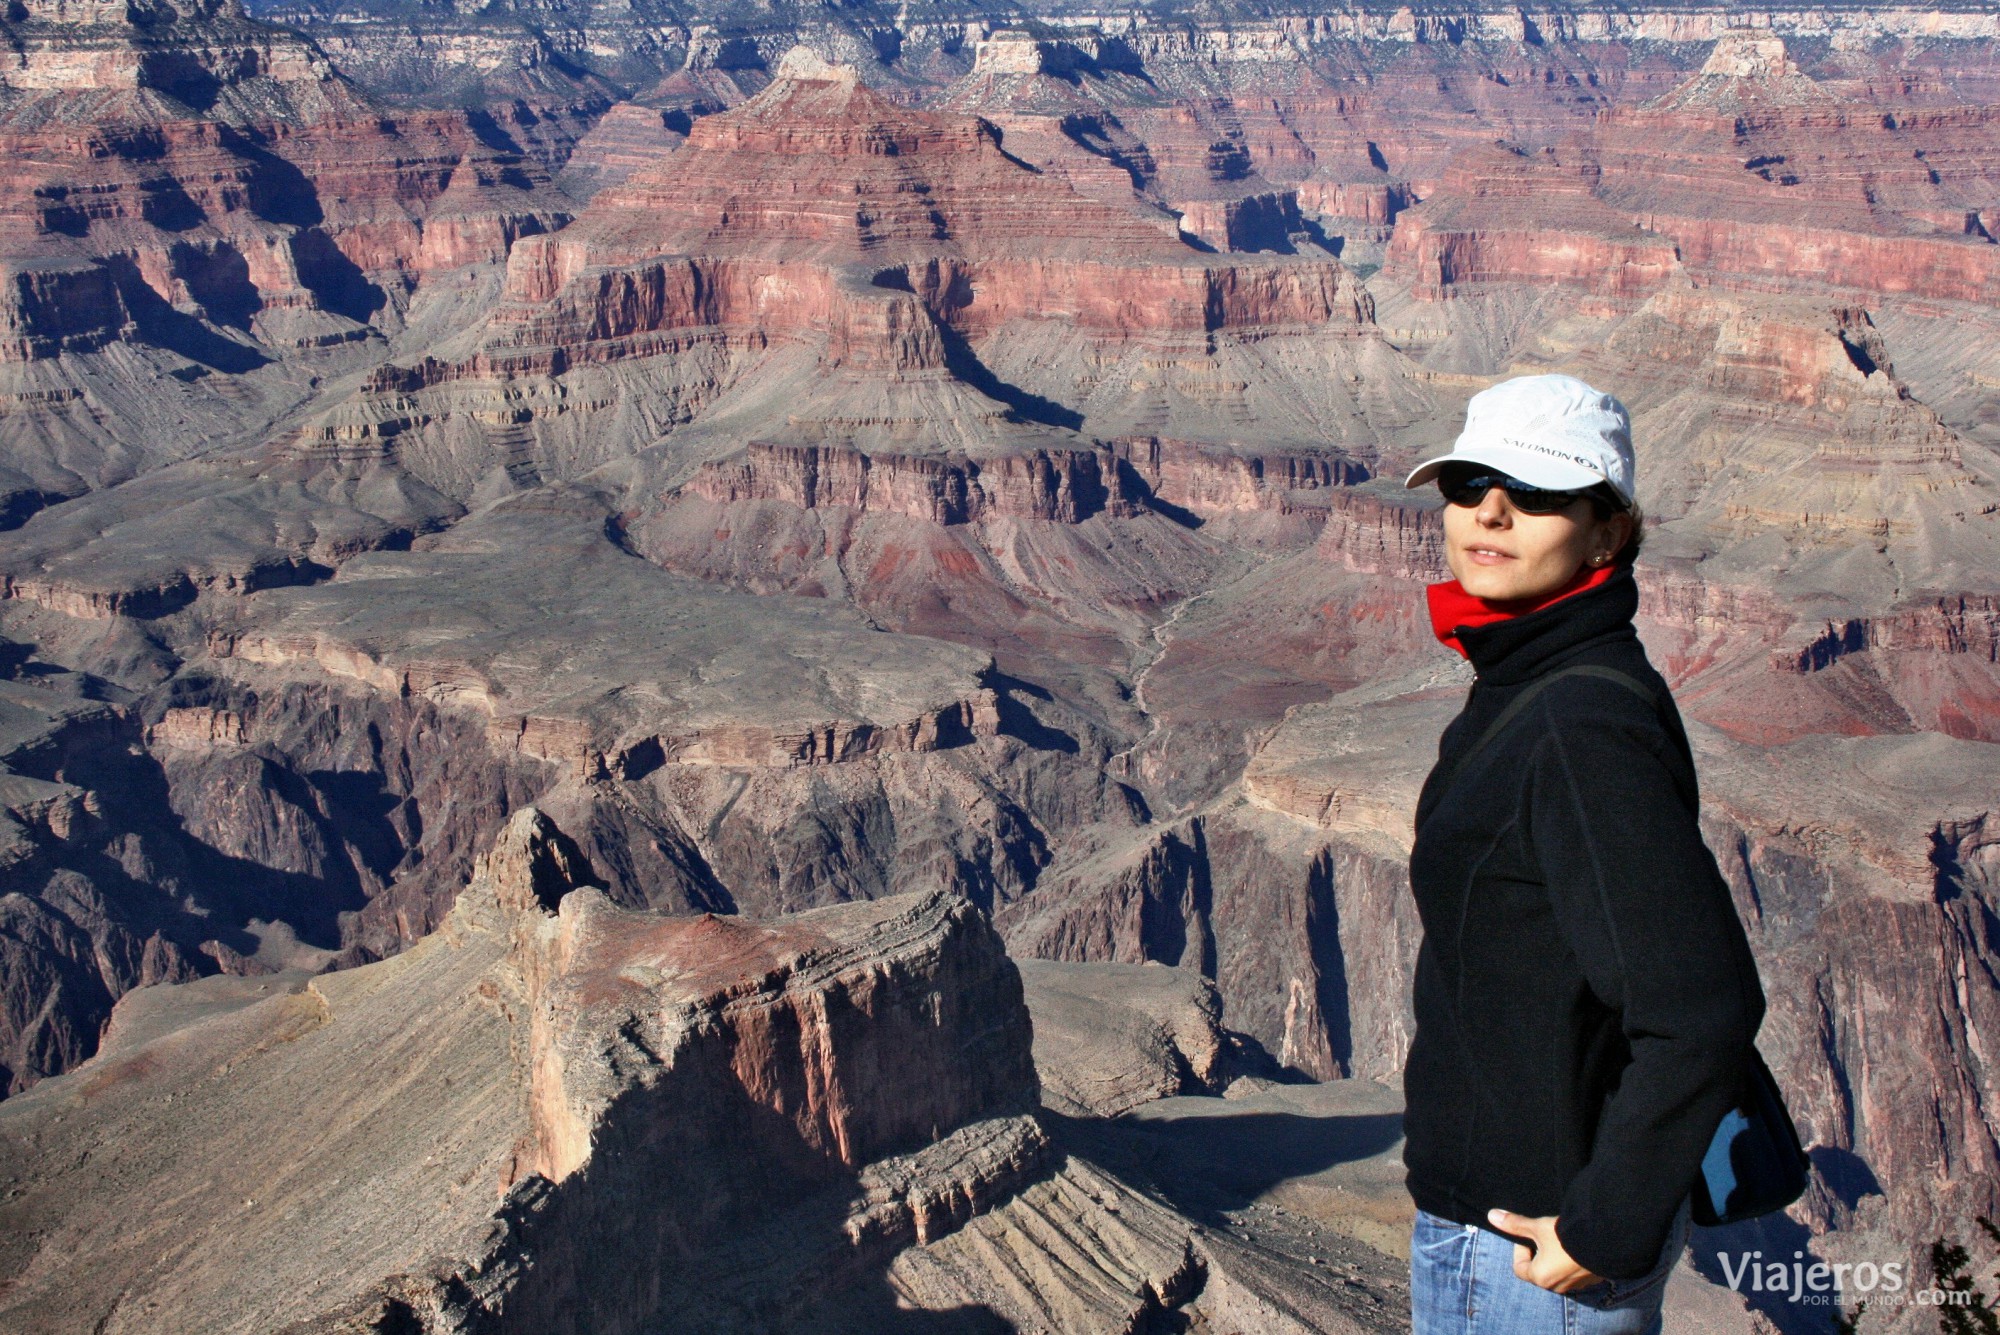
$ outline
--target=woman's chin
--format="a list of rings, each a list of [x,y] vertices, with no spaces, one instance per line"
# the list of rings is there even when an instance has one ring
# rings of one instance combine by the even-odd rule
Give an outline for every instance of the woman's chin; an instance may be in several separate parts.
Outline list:
[[[1574,569],[1568,573],[1548,568],[1551,563],[1541,562],[1527,564],[1516,558],[1493,562],[1477,560],[1468,556],[1454,563],[1456,577],[1461,588],[1470,595],[1492,603],[1524,603],[1545,597],[1557,591],[1573,577]]]
[[[1523,588],[1534,581],[1521,579],[1517,572],[1475,566],[1467,568],[1459,577],[1460,586],[1469,594],[1487,601],[1498,602],[1516,601],[1535,596],[1533,590]]]

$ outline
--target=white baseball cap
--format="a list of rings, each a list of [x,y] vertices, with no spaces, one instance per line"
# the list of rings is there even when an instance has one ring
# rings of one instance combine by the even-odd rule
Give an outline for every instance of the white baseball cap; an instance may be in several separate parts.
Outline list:
[[[1411,472],[1405,486],[1416,487],[1430,482],[1447,463],[1470,462],[1488,466],[1539,488],[1576,491],[1606,482],[1629,505],[1634,499],[1634,464],[1628,412],[1620,401],[1571,376],[1551,374],[1519,377],[1496,384],[1478,393],[1468,402],[1466,424],[1449,454],[1428,460]]]

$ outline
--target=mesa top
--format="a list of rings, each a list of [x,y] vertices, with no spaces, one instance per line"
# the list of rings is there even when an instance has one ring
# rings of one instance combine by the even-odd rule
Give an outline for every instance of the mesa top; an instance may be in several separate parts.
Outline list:
[[[1754,961],[1729,891],[1700,835],[1693,756],[1667,686],[1650,665],[1632,625],[1638,590],[1628,566],[1604,582],[1518,617],[1457,629],[1456,638],[1479,673],[1462,712],[1442,735],[1438,761],[1420,797],[1409,875],[1424,930],[1414,982],[1415,1035],[1404,1073],[1407,1184],[1416,1205],[1447,1219],[1486,1227],[1489,1208],[1558,1218],[1557,1235],[1576,1262],[1607,1279],[1636,1279],[1653,1266],[1715,1128],[1734,1099],[1765,1004]],[[1460,758],[1537,678],[1585,663],[1615,670],[1653,689],[1655,704],[1612,680],[1581,674],[1547,685],[1452,777]]]

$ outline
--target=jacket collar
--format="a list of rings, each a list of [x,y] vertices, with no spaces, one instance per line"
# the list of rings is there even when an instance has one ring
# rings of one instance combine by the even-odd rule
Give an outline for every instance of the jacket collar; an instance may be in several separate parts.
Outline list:
[[[1440,641],[1463,656],[1466,650],[1458,637],[1458,631],[1510,619],[1533,612],[1585,590],[1602,585],[1615,574],[1615,567],[1583,567],[1564,585],[1537,599],[1525,601],[1494,602],[1471,594],[1455,579],[1426,585],[1426,599],[1434,633]]]
[[[1632,620],[1638,608],[1638,587],[1629,564],[1616,564],[1602,580],[1563,595],[1531,611],[1482,624],[1459,626],[1455,637],[1482,680],[1497,685],[1515,684],[1537,675],[1556,660],[1584,643],[1609,637],[1637,639]]]

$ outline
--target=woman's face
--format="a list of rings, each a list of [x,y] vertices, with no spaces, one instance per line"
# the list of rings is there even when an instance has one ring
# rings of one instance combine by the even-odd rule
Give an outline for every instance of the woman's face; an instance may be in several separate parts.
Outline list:
[[[1553,593],[1571,580],[1587,561],[1599,565],[1609,561],[1622,547],[1629,532],[1630,516],[1620,513],[1599,521],[1589,500],[1581,498],[1561,511],[1534,515],[1514,508],[1502,488],[1492,487],[1473,505],[1447,503],[1443,511],[1447,562],[1455,578],[1469,594],[1495,602],[1531,600]]]

